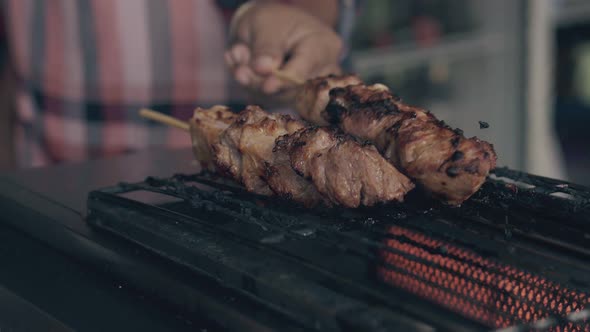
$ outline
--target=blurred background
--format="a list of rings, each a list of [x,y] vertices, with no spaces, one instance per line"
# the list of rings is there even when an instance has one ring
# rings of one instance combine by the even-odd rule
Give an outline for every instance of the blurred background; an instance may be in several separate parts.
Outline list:
[[[367,81],[385,83],[408,103],[429,109],[452,126],[462,128],[467,136],[477,136],[493,143],[499,155],[499,165],[526,171],[536,174],[573,181],[590,186],[590,130],[585,129],[590,120],[590,0],[506,0],[484,1],[460,0],[363,0],[364,4],[352,37],[351,69]],[[488,128],[480,128],[480,121],[490,124]],[[4,61],[6,54],[0,54],[0,61]]]
[[[537,0],[521,1],[507,0],[485,1],[455,0],[367,0],[353,37],[352,68],[365,79],[372,82],[384,82],[406,101],[429,109],[452,126],[462,128],[468,136],[477,136],[493,142],[499,155],[499,164],[547,176],[566,179],[590,186],[590,131],[585,128],[590,122],[590,0]],[[488,123],[490,128],[480,129],[479,120]]]

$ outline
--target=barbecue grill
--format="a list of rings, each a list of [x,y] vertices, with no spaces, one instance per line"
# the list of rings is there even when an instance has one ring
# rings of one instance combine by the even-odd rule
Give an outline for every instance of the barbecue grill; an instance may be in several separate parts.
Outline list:
[[[206,172],[190,175],[180,174],[167,178],[150,177],[138,183],[121,183],[89,193],[87,222],[95,229],[150,252],[192,274],[200,287],[220,289],[216,294],[270,330],[375,331],[590,331],[590,189],[581,186],[501,168],[493,172],[480,191],[458,209],[424,199],[419,193],[408,195],[406,203],[351,210],[337,208],[308,210],[290,203],[246,193],[240,186]],[[225,322],[222,315],[213,315],[221,326],[247,331],[252,327],[237,321]],[[175,306],[187,306],[179,292]]]

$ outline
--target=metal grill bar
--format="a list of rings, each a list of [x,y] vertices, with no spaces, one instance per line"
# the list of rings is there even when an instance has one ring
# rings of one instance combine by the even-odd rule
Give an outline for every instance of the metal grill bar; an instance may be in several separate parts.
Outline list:
[[[437,314],[421,301],[410,301],[406,306],[396,303],[403,289],[488,326],[523,330],[541,327],[554,330],[584,331],[588,327],[587,318],[581,319],[590,298],[581,288],[590,291],[590,268],[579,259],[590,258],[590,248],[580,241],[571,244],[550,235],[550,230],[560,225],[569,232],[584,234],[589,227],[588,216],[582,212],[589,210],[590,190],[582,187],[520,173],[501,168],[476,196],[461,209],[451,209],[439,206],[422,208],[420,204],[384,207],[370,210],[353,211],[349,210],[307,211],[289,204],[273,202],[273,206],[260,207],[267,199],[249,194],[239,187],[228,182],[220,182],[212,174],[179,175],[169,179],[150,179],[138,184],[125,184],[103,191],[111,195],[137,190],[151,191],[180,198],[191,204],[162,207],[168,212],[184,219],[194,210],[220,216],[236,221],[212,227],[218,231],[223,229],[225,238],[238,239],[267,253],[278,254],[290,263],[285,269],[304,268],[307,275],[322,275],[338,285],[328,287],[353,298],[363,299],[420,317],[434,324]],[[346,263],[355,263],[361,270],[372,266],[376,278],[382,284],[377,284],[358,271],[347,269]],[[456,315],[441,324],[449,329],[470,325]],[[558,203],[565,207],[547,214],[543,205]],[[544,271],[543,266],[534,267],[539,262],[560,267],[558,272]],[[545,234],[527,233],[524,226],[545,228]],[[539,218],[535,225],[526,225],[526,215]],[[511,257],[510,248],[518,248],[521,257]],[[333,262],[325,258],[335,253],[341,257]],[[554,218],[566,216],[569,220],[556,222]],[[557,192],[567,194],[566,198],[553,195]],[[396,289],[384,285],[393,284]],[[579,318],[571,321],[570,316]]]
[[[278,255],[266,246],[260,246],[258,241],[251,242],[243,237],[237,242],[247,244],[247,248],[265,249],[256,255],[248,257],[246,247],[233,254],[225,249],[237,246],[235,238],[240,237],[239,230],[234,234],[225,233],[217,227],[186,216],[174,219],[167,216],[171,211],[153,207],[143,209],[149,217],[143,219],[139,225],[141,230],[148,231],[153,224],[172,219],[173,223],[190,229],[190,233],[196,235],[191,239],[206,248],[224,248],[224,254],[218,257],[222,265],[215,264],[215,259],[199,263],[176,260],[190,267],[198,266],[205,271],[216,271],[215,276],[236,287],[248,291],[255,291],[257,296],[265,289],[263,298],[274,303],[283,303],[297,312],[303,311],[309,317],[298,315],[299,320],[312,327],[318,324],[327,330],[334,329],[335,321],[343,320],[343,323],[356,325],[348,319],[352,309],[364,312],[380,312],[375,317],[381,321],[375,326],[364,326],[366,331],[380,330],[395,313],[389,311],[389,319],[378,306],[367,307],[323,287],[327,286],[321,282],[315,285],[304,278],[295,283],[295,275],[310,277],[314,280],[320,278],[325,279],[328,285],[341,289],[354,289],[355,285],[345,278],[340,277],[322,269],[313,269],[313,273],[305,272],[309,266],[305,264],[295,264],[291,258],[282,255],[282,260],[271,262],[270,256]],[[117,229],[121,224],[111,222],[121,212],[111,206],[102,210],[112,214],[111,218],[103,212],[95,213],[92,222],[97,227],[115,232],[123,233],[130,241],[138,241],[130,228]],[[454,331],[482,330],[479,326],[458,320],[453,322],[447,322],[447,331]],[[172,242],[181,242],[184,232],[179,232],[168,226],[156,229],[158,236],[164,236],[166,231],[175,231],[169,237]],[[405,317],[406,325],[411,323],[412,327],[404,330],[413,331],[429,331],[429,327],[410,317]],[[118,200],[130,205],[135,204],[120,197],[101,197],[100,193],[95,193],[92,198],[94,205],[103,200],[114,202]],[[212,234],[211,232],[221,232],[215,243],[204,244],[200,234]],[[400,307],[410,307],[410,303],[404,302],[396,296],[393,300],[398,302]],[[421,313],[427,317],[436,313],[428,313],[427,307],[421,305]],[[211,231],[191,229],[193,224],[204,226]],[[440,314],[430,319],[444,321],[445,314]],[[219,269],[240,269],[235,273],[224,272]],[[287,272],[290,277],[286,280],[274,280],[283,277]],[[243,276],[252,281],[243,286]],[[255,257],[265,257],[264,262],[258,262]],[[278,268],[290,262],[290,268]],[[331,315],[320,307],[332,310]],[[182,219],[189,223],[179,224]],[[255,265],[251,268],[247,268],[250,263]],[[174,260],[177,256],[173,255],[169,258]],[[366,323],[376,324],[374,320]],[[290,289],[286,294],[279,295]]]

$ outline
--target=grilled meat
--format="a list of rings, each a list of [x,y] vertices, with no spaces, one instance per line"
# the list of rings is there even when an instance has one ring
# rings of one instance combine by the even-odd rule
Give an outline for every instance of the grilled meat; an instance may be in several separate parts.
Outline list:
[[[212,146],[215,156],[215,161],[219,171],[224,174],[235,179],[244,185],[248,191],[264,195],[269,195],[273,193],[264,178],[266,173],[266,163],[273,161],[273,150],[276,139],[280,136],[292,133],[304,127],[304,123],[295,120],[288,116],[267,113],[257,106],[249,106],[241,112],[233,124],[222,133],[219,141]]]
[[[341,134],[337,130],[320,127],[310,127],[304,122],[295,120],[288,115],[269,114],[255,106],[250,106],[234,117],[223,113],[220,117],[222,124],[213,124],[207,121],[193,121],[191,130],[198,130],[201,134],[193,136],[203,137],[211,147],[208,151],[220,173],[236,180],[244,185],[248,191],[264,195],[277,195],[311,206],[321,203],[328,205],[340,205],[346,207],[370,206],[380,202],[402,201],[404,196],[413,186],[409,179],[399,172],[382,157],[372,145],[359,143],[351,136]],[[197,110],[215,116],[197,115],[193,118],[210,120],[215,118],[220,110]],[[217,138],[212,134],[222,126],[228,127],[220,132]],[[204,150],[205,144],[198,141],[199,151]],[[233,123],[227,126],[229,118],[233,118]],[[301,166],[308,158],[308,165]],[[323,145],[319,146],[316,143],[321,141]]]
[[[265,163],[265,178],[273,193],[280,197],[293,200],[301,203],[306,206],[313,206],[322,203],[329,206],[333,205],[332,201],[322,196],[312,181],[298,174],[291,165],[291,159],[290,152],[293,142],[288,138],[297,134],[280,136],[275,142],[273,150],[273,159]]]
[[[438,199],[453,205],[461,204],[480,188],[490,171],[496,166],[496,155],[492,145],[476,138],[465,138],[460,130],[454,130],[435,118],[431,113],[419,108],[406,105],[393,95],[385,85],[377,84],[368,86],[363,84],[349,85],[344,87],[337,83],[325,98],[325,86],[318,90],[318,94],[323,94],[309,101],[307,105],[314,104],[314,109],[298,110],[301,114],[310,119],[322,117],[323,121],[338,125],[344,132],[373,142],[381,154],[424,189]],[[307,83],[309,91],[322,79],[317,79]],[[317,100],[327,100],[327,104],[322,110]],[[337,80],[333,77],[325,82],[332,82]],[[301,100],[299,106],[306,104]]]
[[[359,143],[352,136],[343,134],[335,128],[319,127],[312,127],[299,131],[293,135],[286,136],[281,138],[281,144],[285,141],[290,141],[291,166],[300,174],[306,178],[312,179],[318,191],[331,201],[347,206],[357,206],[361,205],[370,206],[382,201],[402,201],[406,193],[415,187],[413,183],[382,157],[373,145]]]
[[[315,124],[320,125],[328,125],[329,123],[323,118],[322,113],[329,101],[329,91],[334,88],[339,87],[345,87],[349,85],[361,84],[362,83],[361,79],[354,75],[339,76],[331,75],[329,76],[308,80],[299,90],[295,102],[295,106],[302,118]]]
[[[238,116],[227,107],[223,106],[214,106],[209,109],[197,108],[189,121],[192,144],[194,154],[197,160],[201,163],[201,167],[204,169],[214,170],[213,157],[211,149],[212,144],[218,140],[222,132],[228,128],[233,123]]]

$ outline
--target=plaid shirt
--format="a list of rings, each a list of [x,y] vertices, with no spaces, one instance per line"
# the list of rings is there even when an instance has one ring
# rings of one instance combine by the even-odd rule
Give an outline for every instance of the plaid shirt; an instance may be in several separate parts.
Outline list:
[[[5,20],[10,60],[19,80],[16,96],[17,111],[16,138],[17,161],[20,167],[41,166],[54,163],[76,161],[111,156],[152,147],[184,148],[190,145],[188,134],[141,119],[137,111],[143,107],[149,107],[181,119],[189,119],[195,107],[217,104],[241,105],[244,99],[230,78],[223,61],[227,24],[232,12],[245,1],[231,0],[50,0],[4,0],[0,6]],[[355,2],[343,0],[341,4],[340,31],[345,40],[350,32]]]

